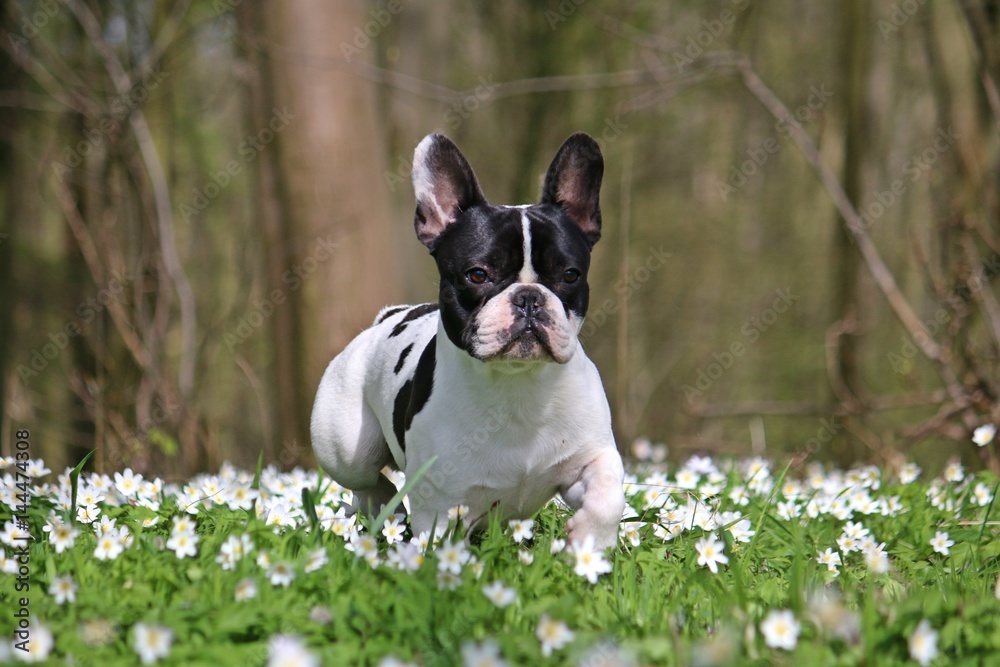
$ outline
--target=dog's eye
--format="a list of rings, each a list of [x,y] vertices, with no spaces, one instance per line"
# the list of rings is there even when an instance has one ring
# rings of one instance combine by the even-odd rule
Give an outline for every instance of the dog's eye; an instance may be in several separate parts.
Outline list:
[[[486,271],[480,268],[473,268],[466,273],[466,276],[470,283],[477,285],[481,285],[487,282],[489,277]]]
[[[568,283],[575,283],[579,279],[581,275],[580,271],[573,269],[567,269],[563,274],[563,282]]]

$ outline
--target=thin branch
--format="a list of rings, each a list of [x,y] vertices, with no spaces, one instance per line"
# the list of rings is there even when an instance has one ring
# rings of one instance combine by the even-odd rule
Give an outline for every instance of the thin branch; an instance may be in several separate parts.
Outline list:
[[[81,251],[95,284],[100,287],[105,285],[105,276],[100,254],[76,206],[73,198],[64,184],[60,181],[55,188],[57,200]],[[145,371],[151,366],[148,352],[132,327],[120,303],[115,299],[108,299],[107,308],[115,327],[138,366]]]
[[[129,115],[129,120],[152,185],[156,207],[160,245],[164,266],[177,292],[181,314],[181,355],[179,377],[179,386],[182,397],[188,399],[193,388],[196,357],[196,317],[194,296],[177,253],[173,224],[174,219],[167,180],[153,137],[141,108],[135,107]],[[131,80],[119,61],[112,47],[105,39],[96,18],[86,5],[78,0],[65,0],[104,61],[108,73],[119,95],[126,95],[131,89]]]
[[[983,268],[983,261],[969,232],[962,232],[960,242],[970,264],[973,269],[967,284],[971,293],[982,309],[989,330],[992,336],[994,350],[1000,350],[1000,305],[994,292],[990,287],[990,278]]]
[[[965,392],[948,360],[948,352],[935,342],[899,288],[891,271],[885,263],[838,179],[822,160],[818,149],[812,140],[786,107],[754,70],[749,60],[745,59],[740,68],[745,86],[774,117],[786,123],[791,137],[819,177],[852,235],[872,276],[899,320],[910,334],[915,344],[927,358],[934,361],[953,399],[958,402],[965,396]]]
[[[37,59],[32,57],[26,48],[22,47],[12,40],[0,38],[0,47],[54,100],[60,104],[68,111],[74,111],[89,118],[95,118],[100,112],[98,106],[91,100],[78,94],[66,92],[61,84]]]

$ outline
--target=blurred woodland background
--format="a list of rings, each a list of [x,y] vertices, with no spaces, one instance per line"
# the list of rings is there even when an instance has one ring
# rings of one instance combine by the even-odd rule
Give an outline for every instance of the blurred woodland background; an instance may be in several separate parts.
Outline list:
[[[1000,4],[994,0],[801,2],[797,0],[466,2],[287,0],[0,0],[0,369],[4,454],[16,428],[31,428],[34,451],[57,470],[97,447],[96,467],[107,471],[127,466],[171,477],[231,461],[314,465],[307,438],[311,401],[326,363],[387,304],[436,300],[436,272],[412,230],[411,154],[421,136],[438,129],[454,139],[470,159],[491,202],[536,202],[542,173],[564,137],[580,129],[598,137],[605,153],[604,230],[590,278],[593,304],[582,337],[604,378],[623,452],[640,436],[667,444],[672,459],[698,452],[892,464],[905,454],[933,467],[956,455],[972,466],[996,465],[995,447],[977,448],[969,441],[973,427],[1000,419]]]

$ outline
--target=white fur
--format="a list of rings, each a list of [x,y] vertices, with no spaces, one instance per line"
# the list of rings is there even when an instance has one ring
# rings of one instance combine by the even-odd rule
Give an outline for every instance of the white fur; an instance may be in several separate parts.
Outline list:
[[[500,354],[510,341],[509,330],[515,323],[515,310],[513,300],[517,292],[525,285],[520,281],[514,283],[488,301],[477,314],[477,335],[472,347],[479,358],[487,358]],[[545,328],[554,359],[559,363],[566,363],[579,347],[577,337],[580,327],[576,317],[567,315],[562,303],[556,295],[543,285],[535,284],[535,288],[544,301],[539,305],[551,318],[552,323]],[[548,356],[540,345],[536,345],[536,359]]]
[[[533,283],[537,281],[537,275],[533,268],[531,258],[531,246],[530,221],[526,213],[522,211],[523,252],[524,256],[524,263],[518,275],[518,282],[523,283]]]
[[[400,336],[387,338],[405,311],[363,332],[330,364],[320,384],[312,416],[313,445],[321,465],[339,483],[356,491],[361,507],[370,500],[375,511],[390,499],[394,490],[379,470],[389,463],[411,475],[435,455],[436,462],[409,494],[412,527],[416,533],[447,522],[447,509],[460,504],[469,505],[471,520],[481,520],[497,502],[503,518],[530,517],[558,492],[576,512],[567,527],[572,542],[593,535],[599,547],[615,544],[624,504],[622,463],[614,442],[609,409],[597,369],[572,335],[574,351],[565,364],[540,361],[478,361],[450,342],[436,312],[411,322]],[[436,332],[436,362],[432,394],[405,434],[406,452],[401,451],[392,430],[392,411],[396,393],[413,372],[424,346]],[[392,373],[400,352],[409,342],[415,345],[399,375]]]

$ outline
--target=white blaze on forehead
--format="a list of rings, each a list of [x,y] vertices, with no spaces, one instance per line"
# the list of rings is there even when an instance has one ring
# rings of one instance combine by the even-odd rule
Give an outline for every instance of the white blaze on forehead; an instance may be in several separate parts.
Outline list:
[[[524,263],[518,275],[518,283],[533,283],[537,281],[537,275],[533,268],[531,260],[531,246],[530,221],[526,213],[522,211],[521,217],[522,221],[523,243]]]

